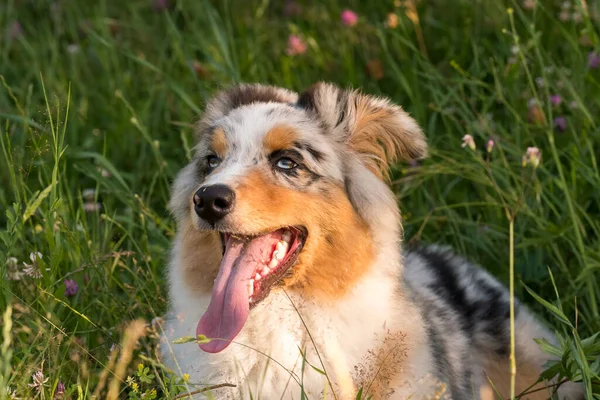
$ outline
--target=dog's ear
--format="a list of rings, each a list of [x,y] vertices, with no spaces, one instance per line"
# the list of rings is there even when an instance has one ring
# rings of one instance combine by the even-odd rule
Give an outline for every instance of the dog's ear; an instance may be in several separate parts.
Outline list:
[[[218,92],[207,104],[202,118],[197,125],[197,131],[200,135],[212,126],[216,120],[226,115],[236,108],[255,103],[270,103],[270,102],[295,104],[298,98],[298,94],[294,92],[278,87],[258,84],[240,84]]]
[[[346,144],[359,155],[363,163],[368,168],[380,178],[387,178],[389,174],[389,164],[397,160],[410,161],[427,157],[427,145],[425,137],[417,122],[400,107],[385,99],[367,95],[351,90],[343,90],[331,84],[325,83],[317,83],[300,95],[297,105],[315,113],[325,126],[328,135],[333,135],[336,141]]]

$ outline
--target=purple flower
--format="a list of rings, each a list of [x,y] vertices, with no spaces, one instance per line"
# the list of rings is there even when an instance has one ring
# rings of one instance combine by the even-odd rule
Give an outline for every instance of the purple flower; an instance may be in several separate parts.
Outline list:
[[[562,97],[559,95],[553,95],[551,96],[550,97],[550,102],[551,102],[553,106],[559,106],[562,102]]]
[[[588,67],[591,69],[597,69],[600,65],[600,53],[595,51],[588,53]]]
[[[300,4],[293,0],[286,0],[284,6],[283,13],[285,17],[292,17],[299,16],[302,12],[302,8]]]
[[[23,30],[21,24],[17,21],[13,21],[10,26],[9,29],[9,37],[14,40],[22,36],[23,34]]]
[[[77,283],[73,280],[72,279],[68,279],[64,281],[65,287],[65,296],[70,297],[74,296],[76,295],[78,291],[78,287]]]
[[[561,116],[554,118],[553,124],[556,130],[563,132],[566,130],[567,126],[567,122],[565,117]]]
[[[168,9],[169,7],[169,1],[167,0],[153,0],[152,5],[153,10],[156,11],[163,11]]]
[[[353,26],[357,24],[358,20],[358,15],[354,12],[348,9],[344,9],[346,10],[343,10],[340,17],[341,17],[341,21],[344,25],[349,26]]]
[[[65,392],[65,384],[59,381],[57,385],[56,389],[54,393],[54,399],[59,400],[59,399],[63,399]]]

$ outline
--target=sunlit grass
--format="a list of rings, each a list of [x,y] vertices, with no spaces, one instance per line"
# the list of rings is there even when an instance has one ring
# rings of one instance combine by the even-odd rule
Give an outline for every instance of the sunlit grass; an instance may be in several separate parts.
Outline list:
[[[301,90],[320,79],[388,96],[405,107],[422,125],[430,140],[431,158],[420,165],[397,165],[391,181],[403,213],[406,241],[447,243],[506,282],[513,276],[515,295],[549,320],[560,336],[559,346],[541,345],[565,359],[548,373],[560,372],[584,381],[590,399],[600,394],[598,350],[600,279],[600,126],[600,70],[593,60],[600,51],[598,1],[572,1],[567,10],[560,1],[455,1],[385,2],[298,2],[248,2],[172,1],[165,10],[155,1],[8,1],[0,5],[0,146],[0,260],[3,343],[0,349],[0,397],[10,388],[24,398],[52,398],[62,382],[68,398],[115,395],[120,398],[172,397],[204,387],[169,375],[154,353],[160,326],[157,319],[166,311],[165,265],[175,225],[166,211],[170,180],[190,156],[194,141],[193,124],[210,94],[228,83],[258,81]],[[23,269],[23,262],[39,269],[42,278],[7,279]],[[343,25],[339,13],[348,7],[360,17],[354,26]],[[528,147],[542,151],[538,166],[522,163]],[[31,385],[38,370],[48,379],[40,392]],[[65,279],[73,279],[79,287],[74,297],[66,293]],[[288,51],[288,35],[296,35],[304,45]],[[464,135],[472,135],[475,150],[460,145]],[[148,328],[141,331],[137,319],[147,320]],[[31,261],[31,252],[43,255]]]

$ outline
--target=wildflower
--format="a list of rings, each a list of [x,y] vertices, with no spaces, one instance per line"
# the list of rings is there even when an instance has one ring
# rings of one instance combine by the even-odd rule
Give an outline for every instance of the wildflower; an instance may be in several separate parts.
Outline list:
[[[293,0],[286,0],[285,4],[284,5],[283,13],[285,17],[292,17],[299,16],[302,12],[302,8],[300,4]]]
[[[593,69],[597,69],[600,65],[600,52],[593,51],[588,54],[588,60],[587,65],[588,63],[588,68]]]
[[[550,96],[550,101],[553,106],[558,106],[562,103],[562,99],[560,95],[554,95]]]
[[[91,201],[95,199],[96,195],[96,190],[93,188],[87,188],[82,191],[82,197],[87,201]]]
[[[493,139],[489,139],[487,143],[487,147],[486,149],[488,153],[491,153],[494,147],[495,143]]]
[[[8,387],[6,389],[6,398],[13,400],[18,400],[17,394],[15,389],[10,389],[12,388]]]
[[[192,68],[196,76],[200,79],[206,79],[210,78],[211,73],[209,68],[197,60],[193,60],[192,63]]]
[[[462,146],[460,147],[464,148],[468,146],[471,150],[475,150],[476,148],[476,146],[473,138],[471,135],[467,134],[468,135],[464,135],[462,139]]]
[[[30,259],[33,264],[28,264],[24,262],[23,263],[25,267],[23,270],[24,273],[29,276],[35,278],[33,279],[38,279],[42,277],[38,261],[38,259],[42,259],[42,254],[38,252],[34,253],[30,253]]]
[[[536,5],[536,0],[524,0],[522,6],[523,8],[527,10],[531,10],[535,9]]]
[[[575,100],[574,100],[569,103],[569,108],[573,109],[577,109],[579,106],[578,102]]]
[[[28,384],[28,386],[29,386],[37,390],[37,391],[41,391],[48,380],[48,378],[44,376],[42,371],[36,371],[32,376],[32,383]]]
[[[393,29],[397,27],[399,23],[397,14],[393,13],[388,13],[388,14],[386,18],[385,26],[391,29]]]
[[[528,101],[528,118],[530,122],[539,125],[545,125],[546,121],[545,116],[543,112],[536,99],[533,98]]]
[[[54,393],[54,399],[59,400],[59,399],[63,399],[65,392],[65,384],[59,381],[57,385],[56,389]]]
[[[538,87],[539,88],[543,88],[545,86],[545,82],[543,78],[541,77],[537,77],[535,80],[536,84]]]
[[[554,118],[553,124],[554,128],[559,131],[563,132],[566,130],[567,124],[566,118],[562,116],[561,116]]]
[[[535,169],[539,166],[541,159],[541,151],[536,147],[528,147],[526,152],[523,156],[522,163],[523,167],[524,167],[529,164],[530,165]]]
[[[184,373],[183,376],[183,380],[184,382],[188,382],[190,378],[190,375],[188,373]]]
[[[23,30],[21,24],[17,21],[13,21],[10,26],[9,29],[9,37],[13,40],[17,39],[23,36]]]
[[[351,27],[356,25],[358,21],[358,15],[354,12],[348,9],[344,9],[346,10],[343,10],[340,17],[343,24]]]
[[[565,22],[570,20],[571,15],[567,9],[562,9],[559,15],[559,19],[560,21]]]
[[[87,202],[83,204],[84,211],[89,212],[94,212],[99,211],[102,209],[102,205],[99,203]]]
[[[289,36],[288,41],[286,52],[287,55],[292,56],[303,54],[307,51],[307,46],[305,42],[298,36],[293,34]]]
[[[367,72],[370,77],[375,80],[379,80],[383,78],[384,76],[384,72],[382,64],[380,60],[378,59],[373,59],[368,61],[366,66]]]
[[[159,11],[163,11],[168,9],[169,7],[169,1],[167,0],[153,0],[152,5],[153,10],[158,12]]]
[[[79,45],[75,44],[69,44],[67,47],[67,52],[71,54],[75,54],[79,52],[80,48]]]
[[[112,175],[109,171],[101,167],[98,167],[97,169],[100,173],[102,177],[107,178],[111,177]]]
[[[65,296],[70,297],[72,297],[76,295],[78,291],[78,287],[77,283],[73,280],[72,279],[68,279],[64,281],[65,287]]]
[[[19,268],[17,258],[13,257],[9,257],[6,262],[7,268],[7,279],[17,281],[21,280],[23,273]]]

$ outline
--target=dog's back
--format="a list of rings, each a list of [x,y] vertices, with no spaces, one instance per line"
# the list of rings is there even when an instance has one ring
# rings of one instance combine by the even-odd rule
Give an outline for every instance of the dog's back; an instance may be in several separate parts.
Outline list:
[[[413,248],[405,254],[404,262],[405,268],[404,276],[406,284],[410,288],[426,322],[431,349],[438,377],[446,382],[453,399],[473,398],[474,390],[483,399],[494,399],[494,388],[505,398],[510,397],[510,311],[509,294],[505,287],[483,269],[452,253],[451,249],[435,246]],[[548,399],[553,392],[541,384],[533,386],[549,356],[543,353],[533,339],[541,338],[554,342],[553,335],[537,321],[528,310],[515,299],[515,349],[517,366],[516,379],[516,394],[531,392],[521,398],[530,399]],[[579,386],[568,384],[558,389],[559,397],[572,399],[583,398]]]

